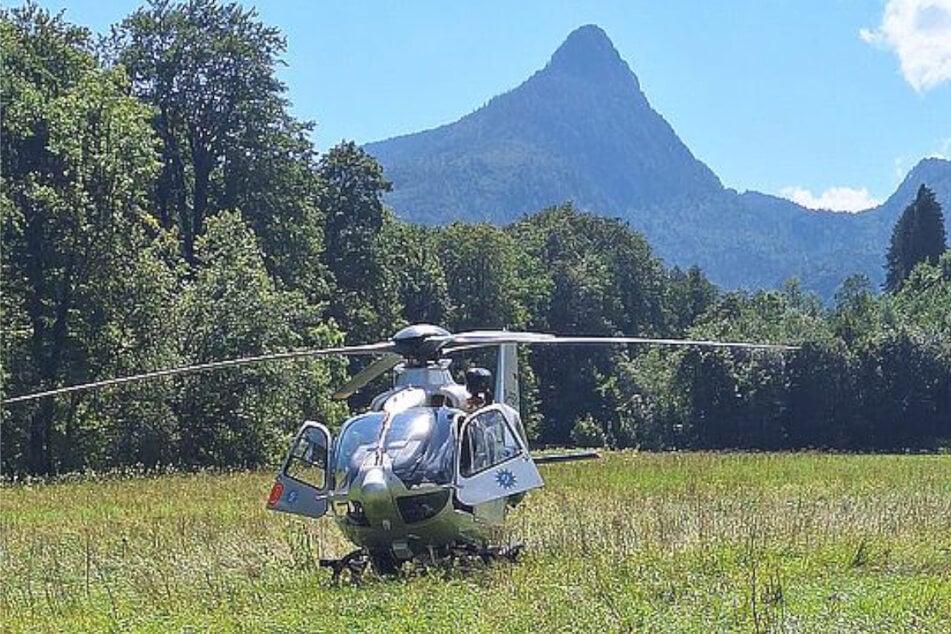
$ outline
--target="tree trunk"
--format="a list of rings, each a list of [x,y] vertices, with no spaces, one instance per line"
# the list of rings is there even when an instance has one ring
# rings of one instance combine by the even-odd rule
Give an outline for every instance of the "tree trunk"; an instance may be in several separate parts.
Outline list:
[[[40,389],[53,387],[45,381],[43,362],[46,348],[47,332],[43,300],[47,291],[47,283],[43,258],[43,242],[42,221],[35,216],[39,213],[34,210],[33,214],[28,215],[25,233],[27,250],[26,267],[31,290],[27,308],[32,329],[31,352]],[[30,426],[28,468],[31,473],[44,474],[49,472],[50,466],[47,454],[48,435],[53,415],[53,402],[44,398],[33,412]]]
[[[30,302],[29,313],[33,329],[32,350],[40,387],[50,389],[56,387],[61,368],[62,355],[68,332],[67,319],[72,296],[72,262],[68,265],[61,281],[54,315],[55,319],[52,328],[48,329],[45,324],[42,298],[47,289],[42,262],[38,256],[41,242],[39,235],[40,229],[34,225],[27,230],[28,239],[31,249],[28,272],[33,288],[33,297]],[[52,432],[55,420],[55,400],[47,398],[40,402],[33,414],[30,430],[29,455],[29,467],[32,474],[49,475],[53,469],[54,459],[52,441]]]
[[[50,399],[42,399],[34,413],[31,424],[29,449],[30,453],[28,469],[32,475],[48,475],[52,470],[52,456],[50,450],[49,438],[54,412],[54,402]]]
[[[194,190],[192,210],[192,239],[197,239],[203,232],[204,219],[207,212],[211,169],[214,162],[205,151],[193,152],[194,181]]]

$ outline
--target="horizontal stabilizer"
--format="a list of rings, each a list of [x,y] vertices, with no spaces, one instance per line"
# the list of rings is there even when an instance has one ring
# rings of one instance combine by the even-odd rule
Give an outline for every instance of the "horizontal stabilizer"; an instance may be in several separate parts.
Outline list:
[[[546,464],[566,462],[592,459],[596,459],[601,456],[595,451],[577,451],[579,452],[556,453],[532,456],[533,461],[537,464]]]

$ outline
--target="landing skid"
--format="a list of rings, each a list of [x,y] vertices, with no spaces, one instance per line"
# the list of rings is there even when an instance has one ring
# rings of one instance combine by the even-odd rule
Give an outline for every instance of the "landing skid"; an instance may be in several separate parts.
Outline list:
[[[370,562],[369,553],[364,549],[358,549],[339,559],[321,559],[319,562],[320,567],[332,568],[332,575],[331,582],[335,584],[339,583],[341,575],[346,570],[349,574],[351,585],[359,585],[362,581],[363,574],[367,568]]]
[[[465,544],[453,546],[449,551],[448,562],[451,565],[457,561],[465,562],[477,558],[487,565],[493,561],[504,559],[515,564],[523,548],[523,544],[519,542],[505,546],[495,546],[483,547],[472,544]]]
[[[399,574],[402,570],[402,564],[408,561],[413,563],[413,572],[425,572],[435,565],[448,572],[457,566],[467,570],[473,563],[480,563],[484,566],[499,560],[505,560],[511,563],[516,563],[522,551],[524,545],[519,542],[503,546],[490,546],[486,547],[467,543],[453,545],[441,554],[437,555],[434,551],[404,561],[396,562],[394,567],[381,570],[369,551],[365,549],[358,549],[339,559],[320,559],[319,567],[332,569],[331,584],[338,584],[344,572],[348,572],[351,585],[361,585],[366,568],[373,567],[376,573],[382,575]]]

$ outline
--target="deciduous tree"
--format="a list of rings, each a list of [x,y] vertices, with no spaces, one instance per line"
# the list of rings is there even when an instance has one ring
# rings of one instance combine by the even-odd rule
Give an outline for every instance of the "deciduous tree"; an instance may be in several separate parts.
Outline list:
[[[3,56],[2,174],[4,366],[12,369],[4,377],[4,394],[46,389],[101,378],[136,367],[167,363],[175,358],[167,343],[163,303],[174,293],[175,277],[168,272],[162,227],[148,211],[148,193],[157,167],[154,137],[148,125],[149,109],[128,96],[128,84],[123,71],[101,69],[90,51],[89,33],[31,5],[4,14],[0,22]],[[4,468],[41,473],[84,467],[83,426],[97,423],[96,406],[81,395],[15,406],[4,412]]]

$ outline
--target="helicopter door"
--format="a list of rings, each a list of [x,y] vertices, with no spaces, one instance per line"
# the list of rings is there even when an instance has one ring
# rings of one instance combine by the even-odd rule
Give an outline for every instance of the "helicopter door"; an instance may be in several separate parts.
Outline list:
[[[267,509],[303,515],[314,518],[322,517],[328,510],[328,493],[330,489],[330,434],[326,427],[318,423],[307,421],[303,425],[292,443],[291,448],[282,468],[278,473],[267,502]]]
[[[497,404],[480,410],[464,421],[458,443],[457,497],[462,503],[472,506],[496,499],[524,492],[542,486],[543,481],[522,439],[515,431],[515,412],[510,408]]]

